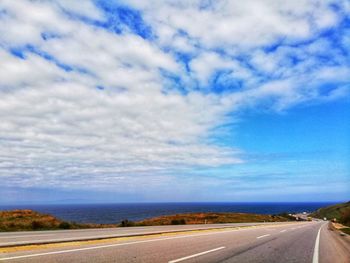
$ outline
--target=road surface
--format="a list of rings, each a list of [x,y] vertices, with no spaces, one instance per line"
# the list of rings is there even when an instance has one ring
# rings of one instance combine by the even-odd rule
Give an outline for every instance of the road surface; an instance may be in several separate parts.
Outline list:
[[[178,225],[138,227],[116,228],[89,229],[71,230],[36,231],[7,232],[1,233],[0,231],[0,247],[17,245],[34,244],[49,243],[66,241],[87,240],[112,237],[116,237],[135,236],[143,234],[155,234],[188,230],[198,230],[203,229],[224,228],[258,225],[264,225],[262,224],[270,225],[275,223],[233,223],[231,224],[210,224],[188,225]]]
[[[92,242],[83,242],[75,244],[67,244],[60,246],[61,244],[46,245],[33,249],[14,252],[0,253],[0,262],[90,262],[168,262],[172,263],[181,262],[268,262],[329,263],[349,263],[350,250],[348,244],[342,240],[338,233],[328,230],[328,222],[300,222],[298,223],[286,223],[263,225],[255,227],[217,229],[167,234],[123,238]]]

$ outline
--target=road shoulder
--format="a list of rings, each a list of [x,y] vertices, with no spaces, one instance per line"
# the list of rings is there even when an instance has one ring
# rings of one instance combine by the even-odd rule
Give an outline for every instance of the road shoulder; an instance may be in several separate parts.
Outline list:
[[[330,221],[326,226],[322,228],[321,234],[320,245],[320,255],[319,259],[320,263],[327,262],[348,263],[350,258],[350,235],[342,236],[341,232],[334,227]]]

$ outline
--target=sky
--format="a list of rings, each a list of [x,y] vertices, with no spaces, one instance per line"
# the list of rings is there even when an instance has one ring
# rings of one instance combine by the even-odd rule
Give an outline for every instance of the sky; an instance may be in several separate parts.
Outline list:
[[[346,201],[350,199],[350,3],[346,0],[302,0],[294,1],[272,0],[209,0],[89,1],[56,0],[52,1],[0,0],[0,204],[58,203],[149,202],[288,202]]]

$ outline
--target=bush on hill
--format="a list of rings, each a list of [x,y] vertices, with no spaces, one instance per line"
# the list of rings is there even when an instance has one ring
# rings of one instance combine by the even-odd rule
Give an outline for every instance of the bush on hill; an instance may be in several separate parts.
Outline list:
[[[336,219],[336,221],[348,226],[350,226],[350,201],[348,202],[334,205],[318,209],[318,210],[311,214],[312,217],[320,218],[321,219],[326,218],[330,220]]]
[[[340,219],[340,223],[344,224],[342,225],[350,226],[350,209],[348,210],[347,210],[344,212],[343,213]]]
[[[65,221],[64,221],[60,223],[58,227],[61,229],[70,229],[72,227],[70,223]]]
[[[130,220],[126,219],[122,221],[119,225],[119,226],[124,227],[128,227],[135,226],[135,223],[132,221],[128,221]]]
[[[186,223],[185,219],[174,219],[172,220],[171,221],[171,225],[182,225],[186,224]]]

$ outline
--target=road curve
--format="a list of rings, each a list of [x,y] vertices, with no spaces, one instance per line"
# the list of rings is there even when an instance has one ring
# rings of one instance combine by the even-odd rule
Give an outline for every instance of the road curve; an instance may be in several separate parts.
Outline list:
[[[62,247],[48,247],[40,249],[22,251],[0,254],[0,262],[123,262],[168,262],[172,263],[181,262],[265,262],[336,263],[349,262],[344,247],[335,245],[334,239],[338,237],[335,232],[328,229],[327,222],[305,222],[301,223],[285,223],[238,229],[221,229],[172,234],[167,234],[151,236],[126,238],[95,243],[69,245]]]

